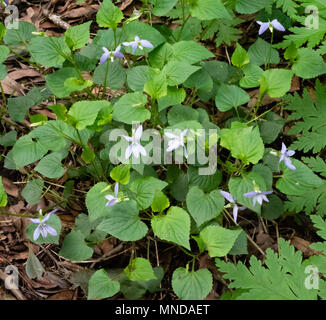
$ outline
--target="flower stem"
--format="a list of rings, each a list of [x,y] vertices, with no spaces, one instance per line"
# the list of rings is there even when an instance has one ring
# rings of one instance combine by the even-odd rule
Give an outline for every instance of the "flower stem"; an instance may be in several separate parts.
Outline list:
[[[107,85],[107,79],[109,68],[109,63],[110,63],[108,59],[106,63],[106,68],[104,80],[102,95],[102,99],[106,98],[105,97]]]
[[[151,121],[154,128],[158,125],[163,126],[163,125],[159,118],[159,113],[157,99],[151,99],[151,108],[152,114]]]
[[[106,182],[108,182],[107,178],[105,176],[102,168],[101,168],[102,170],[99,169],[96,163],[96,161],[92,160],[90,161],[96,173],[98,180],[100,180],[102,176]],[[80,135],[79,130],[75,129],[77,133],[79,140],[79,144],[84,148],[85,146]],[[96,158],[96,155],[95,156]]]
[[[185,1],[183,0],[181,0],[182,12],[182,18],[183,22],[178,35],[177,41],[180,41],[182,33],[184,29],[186,23],[191,16],[190,13],[186,19],[185,16]]]
[[[262,117],[266,114],[273,110],[274,108],[273,106],[272,108],[268,110],[256,117],[247,122],[246,124],[250,124],[252,122],[257,120]]]
[[[270,46],[268,61],[267,70],[269,70],[270,66],[272,51],[273,37],[274,33],[272,29],[271,39]],[[266,66],[265,67],[266,69]]]
[[[106,63],[106,68],[104,80],[102,95],[102,99],[106,98],[105,97],[107,85],[107,79],[109,68],[109,58]],[[113,28],[114,40],[114,50],[116,49],[117,45],[117,39],[116,32],[116,28]]]
[[[15,217],[28,218],[37,218],[38,216],[38,214],[31,215],[15,214],[8,211],[4,211],[3,209],[0,209],[0,214],[3,215],[11,216]]]
[[[59,55],[60,55],[71,63],[76,71],[81,81],[84,81],[84,79],[81,72],[76,63],[73,55],[71,51],[69,56],[69,54],[67,54],[60,49],[53,40],[51,36],[49,39],[50,39],[51,43]],[[88,96],[92,97],[94,99],[96,98],[88,88],[85,88],[86,93],[87,91]]]
[[[254,108],[254,113],[253,113],[251,121],[252,120],[257,117],[256,116],[256,115],[260,106],[264,96],[265,96],[265,94],[263,95],[260,94],[258,99],[254,107],[255,109]]]

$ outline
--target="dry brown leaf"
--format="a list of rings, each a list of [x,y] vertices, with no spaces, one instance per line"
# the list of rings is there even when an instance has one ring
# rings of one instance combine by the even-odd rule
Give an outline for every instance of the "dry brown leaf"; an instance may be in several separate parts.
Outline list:
[[[259,96],[259,89],[256,89],[249,92],[248,93],[251,99],[248,104],[248,107],[252,108],[256,103]],[[279,102],[282,100],[279,98],[272,98],[270,97],[266,94],[263,99],[261,103],[261,106],[265,106],[270,104],[274,102]]]
[[[15,297],[8,293],[0,286],[0,300],[18,300]],[[0,256],[0,260],[1,262],[1,258]]]
[[[74,221],[75,221],[75,217],[74,216],[65,214],[61,214],[60,217],[60,218],[62,222],[62,223],[66,223],[68,225],[73,225]]]
[[[46,299],[49,300],[72,300],[74,296],[74,291],[70,290],[66,290],[57,293],[53,295]]]
[[[20,96],[24,94],[24,87],[13,79],[11,78],[9,74],[8,74],[5,79],[1,81],[1,83],[3,87],[4,93],[9,95]]]
[[[99,5],[91,5],[89,6],[81,7],[67,11],[67,12],[61,15],[64,17],[69,18],[73,18],[88,17],[92,15],[94,13],[98,11],[99,7]]]
[[[32,68],[27,68],[25,69],[20,69],[10,72],[9,75],[11,79],[16,80],[26,77],[38,77],[42,76],[40,72]]]
[[[44,23],[40,24],[40,28],[42,29],[46,29],[57,28],[57,27],[54,23],[46,21],[47,22],[42,22]]]
[[[205,299],[206,300],[219,300],[220,298],[220,297],[216,291],[216,281],[213,285],[213,287],[209,294],[208,295]]]
[[[39,211],[41,209],[43,210],[47,208],[48,206],[45,201],[44,197],[43,196],[38,204],[27,204],[26,206],[26,210],[31,213],[35,213]]]
[[[212,258],[211,259],[207,253],[206,254],[200,257],[199,262],[199,269],[204,268],[206,268],[210,270],[212,274],[214,279],[216,280],[220,279],[220,275],[216,266]]]
[[[68,11],[76,7],[76,5],[75,1],[71,0],[66,0],[64,6],[58,6],[56,13],[62,14],[63,12]]]
[[[52,119],[56,120],[57,119],[56,115],[52,112],[46,109],[40,109],[38,106],[37,108],[33,109],[35,108],[30,109],[33,111],[36,111],[36,113],[40,113],[43,114],[49,118]]]
[[[264,233],[261,229],[261,231],[259,231],[256,237],[256,243],[261,249],[265,251],[267,248],[271,248],[274,249],[274,246],[275,242],[272,237],[268,234]]]
[[[58,37],[62,36],[62,33],[58,33],[58,32],[51,30],[46,30],[45,32],[46,36],[49,36]]]
[[[39,83],[44,83],[44,78],[42,75],[41,77],[37,77],[33,79],[33,82],[34,84]]]
[[[131,4],[132,4],[133,0],[127,0],[123,1],[123,2],[120,7],[120,10],[123,11]]]
[[[58,276],[52,272],[46,272],[42,278],[40,279],[30,280],[34,288],[40,288],[49,289],[53,289],[58,287],[62,289],[68,289],[70,285],[67,282],[63,280]]]
[[[11,205],[8,209],[8,211],[15,214],[19,214],[25,206],[24,201],[20,200],[17,204],[13,205]]]
[[[20,197],[19,196],[19,190],[18,188],[12,181],[5,177],[2,177],[2,182],[5,190],[7,194],[8,194],[16,198]]]
[[[300,90],[300,84],[299,77],[295,75],[294,75],[292,79],[290,91],[288,92],[294,92]]]
[[[302,251],[304,257],[310,257],[310,256],[318,254],[318,252],[310,248],[309,247],[311,243],[311,242],[308,241],[302,238],[295,236],[291,239],[291,244],[298,250]]]
[[[316,101],[316,92],[314,88],[309,86],[306,86],[305,89],[307,89],[312,99],[312,100]]]
[[[19,20],[25,21],[31,23],[35,25],[36,29],[39,29],[39,22],[38,18],[40,11],[40,9],[39,8],[34,6],[35,7],[28,7],[26,10],[27,15],[26,15]]]
[[[103,253],[103,254],[107,254],[108,252],[113,251],[111,250],[115,247],[114,246],[110,241],[106,239],[106,240],[103,241],[100,246],[99,246]]]
[[[27,251],[20,252],[12,256],[9,256],[8,259],[10,262],[18,260],[27,260],[29,255],[28,249]]]

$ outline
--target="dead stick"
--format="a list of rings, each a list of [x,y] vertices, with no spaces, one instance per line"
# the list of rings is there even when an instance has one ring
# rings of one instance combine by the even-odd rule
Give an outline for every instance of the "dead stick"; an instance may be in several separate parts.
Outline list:
[[[60,27],[66,30],[70,28],[71,26],[67,22],[63,21],[61,17],[57,15],[50,13],[49,10],[45,9],[42,10],[42,11],[45,16],[55,24]]]
[[[265,257],[265,253],[255,242],[250,236],[246,233],[247,238],[252,245]],[[238,226],[240,225],[236,222],[234,220],[228,212],[229,211],[225,210],[224,211],[233,222]]]

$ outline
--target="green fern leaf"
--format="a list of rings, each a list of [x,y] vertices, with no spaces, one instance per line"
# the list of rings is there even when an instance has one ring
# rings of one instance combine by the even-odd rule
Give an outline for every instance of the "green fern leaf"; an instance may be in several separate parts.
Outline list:
[[[326,41],[323,41],[319,49],[315,51],[317,51],[320,55],[322,55],[326,54]]]
[[[297,150],[304,150],[305,153],[312,149],[313,153],[318,152],[326,146],[326,86],[322,85],[318,79],[316,85],[316,101],[314,102],[306,89],[304,91],[302,99],[297,93],[293,96],[289,95],[287,97],[288,105],[285,109],[295,111],[288,117],[287,121],[300,120],[294,123],[296,124],[289,129],[289,134],[297,134],[298,138],[290,147]]]
[[[277,8],[281,8],[283,12],[284,12],[290,17],[294,19],[297,17],[297,9],[299,6],[300,5],[293,0],[275,0],[275,3]]]
[[[288,200],[284,204],[284,210],[286,210],[298,212],[303,211],[307,214],[311,214],[315,211],[317,214],[324,215],[326,214],[326,182],[318,187],[314,187],[309,191],[299,196],[295,195],[288,195]]]
[[[287,194],[288,200],[284,204],[284,209],[286,210],[298,212],[303,211],[307,214],[315,212],[320,215],[326,215],[326,182],[313,174],[310,178],[303,178],[303,180],[306,180],[307,184],[304,189],[298,189],[294,192],[288,192],[285,190],[282,191]],[[315,172],[320,174],[322,176],[326,177],[326,163],[319,157],[302,157],[302,161],[307,164],[308,167]],[[297,177],[293,181],[297,179],[301,185],[300,175],[296,170],[289,173]],[[310,182],[312,182],[313,177],[317,178],[314,184]]]
[[[308,165],[308,167],[312,169],[314,172],[318,173],[324,177],[326,177],[326,163],[322,158],[318,157],[314,158],[315,157],[302,157],[301,160]]]
[[[324,39],[326,32],[326,21],[321,18],[319,20],[319,26],[317,29],[313,29],[302,27],[293,27],[289,29],[293,34],[283,36],[285,40],[273,46],[276,48],[288,48],[293,41],[298,48],[302,46],[306,43],[308,48],[313,48],[321,43]]]
[[[217,20],[207,22],[207,26],[202,38],[202,40],[206,40],[213,37],[215,33],[217,33],[216,38],[216,45],[217,47],[224,43],[231,46],[231,43],[237,41],[242,31],[234,27],[236,26],[244,21],[244,20],[234,17],[234,19],[215,19]]]
[[[295,252],[294,247],[280,237],[279,242],[279,257],[272,249],[267,249],[266,253],[265,268],[262,264],[255,256],[251,256],[250,261],[250,266],[248,269],[241,261],[236,265],[230,262],[226,263],[218,259],[215,260],[217,266],[221,272],[225,273],[223,277],[232,281],[229,286],[229,288],[243,289],[247,290],[237,295],[236,300],[316,300],[318,297],[318,289],[308,290],[305,286],[305,280],[307,276],[305,272],[306,263],[302,263],[302,253],[299,251]]]

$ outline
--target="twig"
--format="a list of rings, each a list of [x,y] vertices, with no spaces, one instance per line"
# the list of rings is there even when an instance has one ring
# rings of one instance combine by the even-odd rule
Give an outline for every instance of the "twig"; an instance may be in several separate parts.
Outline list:
[[[262,217],[260,216],[258,216],[259,221],[261,224],[265,233],[268,234],[268,232],[267,227],[266,227]]]
[[[56,187],[63,188],[64,190],[65,186],[50,182],[46,180],[44,180],[46,184],[47,183],[51,185],[58,186]],[[76,189],[73,189],[74,191],[86,194],[88,193],[85,191],[80,190]],[[21,181],[23,182],[13,182],[13,184],[24,184],[28,183],[28,181],[24,182],[26,181]]]
[[[231,65],[231,62],[227,48],[227,46],[223,47],[225,48],[225,50],[227,58],[229,64]]]
[[[70,28],[71,26],[71,25],[64,21],[62,19],[60,16],[50,13],[49,10],[45,9],[42,10],[42,11],[45,16],[55,24],[60,27],[66,30]]]
[[[45,252],[51,259],[55,264],[58,268],[58,262],[47,248],[41,245],[38,245],[41,247],[42,251],[41,250],[37,255],[37,256],[41,254],[43,250],[44,253]]]
[[[105,260],[109,258],[113,257],[114,254],[118,252],[120,254],[125,252],[131,249],[129,248],[121,252],[119,252],[123,247],[123,245],[121,242],[119,245],[112,250],[106,254],[97,259],[93,260],[83,261],[75,261],[73,262],[80,263],[91,263],[93,264],[89,267],[92,268],[97,263]],[[54,254],[58,256],[59,255],[55,252],[53,252]],[[70,259],[66,259],[64,260],[68,260]],[[60,258],[62,258],[61,256]]]
[[[10,125],[14,127],[15,127],[15,129],[22,131],[24,131],[24,128],[18,125],[12,121],[8,118],[3,116],[1,119],[2,120],[3,120],[9,124]]]
[[[97,259],[92,261],[92,265],[89,267],[92,268],[94,267],[96,263],[107,260],[109,258],[115,256],[116,253],[120,253],[119,254],[126,252],[130,250],[130,248],[127,249],[121,252],[120,252],[123,248],[123,243],[120,243],[119,245],[106,254],[101,257]]]
[[[247,238],[252,245],[265,257],[265,253],[255,242],[250,236],[246,233]],[[227,210],[224,210],[224,211],[228,216],[234,223],[235,225],[239,226],[239,224],[238,223],[234,221],[233,217],[229,214]]]
[[[276,233],[277,243],[278,243],[279,236],[279,232],[278,223],[276,221],[272,220],[272,222],[275,226]]]

